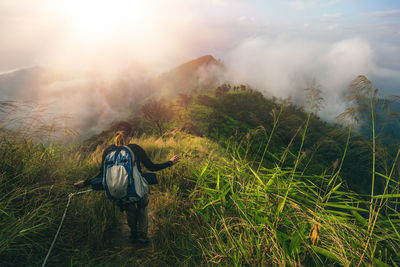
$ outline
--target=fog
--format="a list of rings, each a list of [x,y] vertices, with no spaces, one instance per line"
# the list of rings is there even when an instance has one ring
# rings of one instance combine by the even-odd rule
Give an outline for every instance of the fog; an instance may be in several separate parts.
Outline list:
[[[343,97],[345,92],[348,88],[349,83],[360,74],[368,76],[378,69],[374,60],[374,53],[368,41],[358,38],[348,39],[332,43],[328,43],[284,37],[279,37],[275,39],[268,39],[260,37],[247,40],[231,51],[227,53],[226,63],[229,69],[228,78],[237,83],[246,83],[268,95],[283,98],[291,97],[295,103],[302,105],[306,99],[304,89],[310,87],[315,81],[322,93],[324,100],[324,107],[319,114],[325,120],[332,121],[338,115],[345,110],[346,106]]]
[[[331,43],[298,39],[293,39],[286,36],[274,38],[256,37],[246,39],[221,54],[219,59],[225,66],[225,72],[217,71],[221,77],[220,82],[228,82],[234,84],[247,84],[269,96],[284,98],[290,97],[297,105],[305,105],[305,94],[304,89],[311,86],[315,81],[322,93],[324,100],[322,109],[318,114],[323,120],[334,121],[336,116],[346,109],[346,104],[343,97],[351,80],[361,74],[368,76],[372,75],[389,76],[394,74],[377,66],[374,52],[369,42],[361,38],[353,38]],[[101,68],[97,71],[67,70],[36,69],[33,76],[23,80],[23,76],[17,76],[7,84],[2,83],[2,99],[16,99],[26,101],[34,101],[40,103],[50,103],[50,111],[54,114],[67,114],[72,116],[71,125],[86,137],[105,129],[112,121],[126,119],[131,112],[138,110],[144,98],[152,94],[156,96],[166,91],[162,84],[158,84],[159,88],[154,88],[153,81],[163,72],[152,69],[150,64],[146,66],[138,64],[125,65],[114,62],[115,69]],[[215,74],[217,70],[206,70],[202,67],[197,74],[207,76],[211,73]],[[209,78],[200,76],[201,81]]]
[[[256,3],[248,4],[237,1],[228,2],[223,0],[189,1],[137,1],[117,0],[118,4],[111,1],[58,1],[42,0],[36,1],[17,0],[0,3],[0,35],[7,36],[0,45],[0,100],[33,101],[37,103],[50,103],[52,114],[71,114],[73,126],[86,136],[103,130],[114,120],[125,119],[129,113],[141,105],[141,100],[151,94],[161,94],[151,81],[165,72],[185,62],[210,53],[225,65],[227,72],[200,70],[205,76],[217,73],[221,76],[221,81],[237,84],[247,84],[269,96],[284,98],[290,97],[299,105],[304,105],[304,89],[316,82],[323,93],[324,107],[318,114],[325,120],[331,121],[347,107],[342,98],[350,81],[360,74],[365,75],[386,94],[397,93],[400,83],[399,46],[394,31],[399,31],[395,24],[366,24],[361,15],[357,23],[343,22],[346,16],[339,12],[328,14],[310,13],[310,21],[303,20],[295,21],[295,16],[280,16],[278,12],[302,12],[290,10],[291,6],[280,7],[270,3],[271,8]],[[40,66],[32,71],[32,66]],[[375,18],[367,17],[371,21]]]

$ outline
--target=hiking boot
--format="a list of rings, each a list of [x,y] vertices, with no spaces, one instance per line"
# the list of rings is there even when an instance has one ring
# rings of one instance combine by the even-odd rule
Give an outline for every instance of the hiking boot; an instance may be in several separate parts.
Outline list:
[[[137,240],[139,244],[143,246],[147,246],[150,245],[150,239],[146,236],[142,237],[139,237]]]
[[[146,246],[150,244],[150,239],[146,236],[148,235],[144,234],[137,233],[132,235],[131,234],[131,239],[132,243],[137,244],[144,246]]]
[[[137,232],[131,232],[130,238],[132,241],[137,239],[139,237],[139,233]]]

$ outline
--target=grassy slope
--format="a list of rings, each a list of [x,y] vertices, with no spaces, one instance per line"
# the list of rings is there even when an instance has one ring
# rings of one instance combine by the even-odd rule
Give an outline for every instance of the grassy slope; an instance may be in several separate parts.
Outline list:
[[[269,140],[272,130],[250,130],[242,139],[231,141],[225,149],[209,139],[173,132],[160,139],[151,136],[130,140],[143,146],[155,162],[165,161],[176,152],[184,156],[180,164],[162,171],[160,184],[152,188],[150,206],[152,247],[144,249],[128,245],[123,224],[124,217],[104,196],[104,192],[93,192],[73,198],[61,233],[49,261],[49,265],[128,266],[141,263],[152,266],[235,265],[344,265],[387,264],[394,265],[400,261],[399,249],[400,243],[399,226],[398,195],[387,195],[398,193],[398,184],[391,170],[399,168],[392,163],[398,160],[389,157],[385,173],[378,175],[382,181],[390,181],[386,195],[382,198],[356,195],[343,188],[341,168],[350,163],[349,169],[358,170],[351,152],[359,149],[358,139],[350,141],[348,154],[342,167],[341,160],[346,147],[341,145],[335,154],[330,147],[310,153],[301,148],[308,148],[326,128],[313,116],[309,117],[309,130],[306,126],[307,114],[299,112],[289,105],[282,114],[277,130]],[[0,260],[1,265],[19,266],[23,265],[34,266],[40,265],[56,231],[74,181],[93,176],[97,173],[101,154],[106,144],[101,145],[93,152],[84,154],[80,150],[51,146],[46,147],[12,137],[2,136],[0,151]],[[202,121],[223,119],[222,129],[212,129],[211,133],[222,139],[238,126],[245,130],[253,125],[239,125],[249,117],[254,118],[254,126],[264,117],[267,126],[273,118],[258,116],[257,112],[235,116],[228,107],[243,96],[258,99],[260,106],[271,104],[251,93],[238,92],[219,99],[203,98],[204,104],[218,107]],[[337,160],[336,165],[322,160],[317,152],[324,154],[333,153],[332,158]],[[298,132],[295,145],[289,149],[281,146],[290,142],[294,132]],[[226,110],[219,110],[223,102],[215,104],[216,100],[228,102]],[[369,152],[360,151],[368,161],[364,166],[369,166]],[[199,108],[200,115],[209,109]],[[271,140],[268,150],[263,145]],[[261,159],[267,164],[258,164]],[[209,131],[205,124],[203,131]],[[340,140],[346,141],[346,134]],[[314,163],[319,166],[311,168]]]
[[[126,218],[105,197],[103,192],[91,192],[81,196],[73,196],[62,230],[49,260],[49,265],[119,266],[138,261],[145,261],[152,266],[157,265],[168,265],[186,261],[193,263],[201,259],[201,252],[197,247],[195,239],[192,233],[197,223],[188,196],[194,184],[188,180],[192,177],[191,170],[199,168],[207,159],[220,158],[222,153],[219,146],[209,140],[180,133],[175,133],[163,140],[152,137],[145,137],[131,141],[144,147],[155,162],[166,161],[172,154],[179,153],[184,156],[180,164],[160,172],[160,184],[152,188],[150,206],[152,218],[153,247],[133,253],[132,248],[127,248],[115,243],[115,236],[121,223]],[[68,151],[60,147],[46,147],[23,141],[17,142],[13,137],[3,138],[0,161],[1,166],[0,183],[0,209],[1,215],[0,226],[0,256],[2,266],[40,265],[44,258],[56,231],[67,201],[67,194],[74,191],[72,185],[74,181],[93,176],[97,173],[103,147],[99,146],[96,151],[86,156],[75,150]]]
[[[339,183],[333,181],[334,176],[307,176],[298,171],[276,167],[271,169],[261,168],[259,172],[255,172],[257,164],[250,164],[241,158],[240,149],[236,148],[228,153],[208,139],[175,132],[161,140],[153,137],[146,137],[130,140],[142,145],[156,163],[166,160],[175,153],[183,153],[182,163],[160,172],[160,184],[152,188],[150,208],[150,232],[153,242],[151,247],[142,249],[128,245],[127,238],[120,228],[124,217],[105,197],[103,192],[93,192],[73,198],[59,238],[49,260],[49,265],[66,266],[128,266],[139,264],[154,266],[184,266],[220,264],[224,266],[261,265],[325,265],[329,264],[352,265],[357,264],[365,246],[368,235],[368,221],[359,214],[368,214],[367,203],[354,194],[344,192]],[[67,200],[66,195],[73,190],[71,185],[75,180],[96,174],[103,146],[87,157],[75,151],[66,151],[59,147],[45,147],[27,142],[23,143],[12,143],[10,139],[4,139],[2,146],[1,203],[1,241],[0,253],[2,266],[40,265],[55,233]],[[369,262],[394,264],[399,261],[398,249],[400,238],[394,230],[400,214],[392,212],[392,217],[380,215],[368,253],[376,258],[364,257],[363,265]],[[322,183],[326,186],[315,186]]]

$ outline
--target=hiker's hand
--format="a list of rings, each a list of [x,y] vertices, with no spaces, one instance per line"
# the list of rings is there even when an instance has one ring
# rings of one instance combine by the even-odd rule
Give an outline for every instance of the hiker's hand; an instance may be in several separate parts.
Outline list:
[[[79,181],[75,183],[74,182],[74,187],[77,188],[81,188],[85,187],[84,180],[80,180],[82,181]]]
[[[179,155],[175,155],[169,160],[174,164],[176,164],[181,158],[181,156]]]

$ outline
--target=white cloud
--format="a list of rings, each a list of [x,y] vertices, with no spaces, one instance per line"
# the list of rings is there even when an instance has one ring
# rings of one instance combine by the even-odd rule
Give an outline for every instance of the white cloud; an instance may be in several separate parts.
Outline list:
[[[332,14],[323,14],[322,17],[323,20],[333,20],[338,19],[343,17],[343,14],[341,13],[334,13]]]
[[[369,17],[381,17],[396,16],[400,16],[400,9],[392,9],[388,10],[378,11],[366,13],[362,13],[362,15]]]
[[[331,25],[330,25],[326,28],[331,31],[338,29],[340,25],[338,24],[333,24]]]
[[[280,37],[272,39],[258,37],[246,40],[229,52],[226,58],[226,64],[228,68],[228,79],[234,82],[247,84],[267,94],[283,98],[291,96],[298,103],[304,102],[304,89],[311,85],[314,79],[321,87],[325,101],[325,107],[320,113],[320,117],[330,121],[346,109],[342,97],[343,93],[348,87],[349,82],[360,74],[369,75],[376,71],[376,67],[373,50],[367,41],[359,38],[348,39],[330,44],[306,39],[296,39],[285,37]]]

